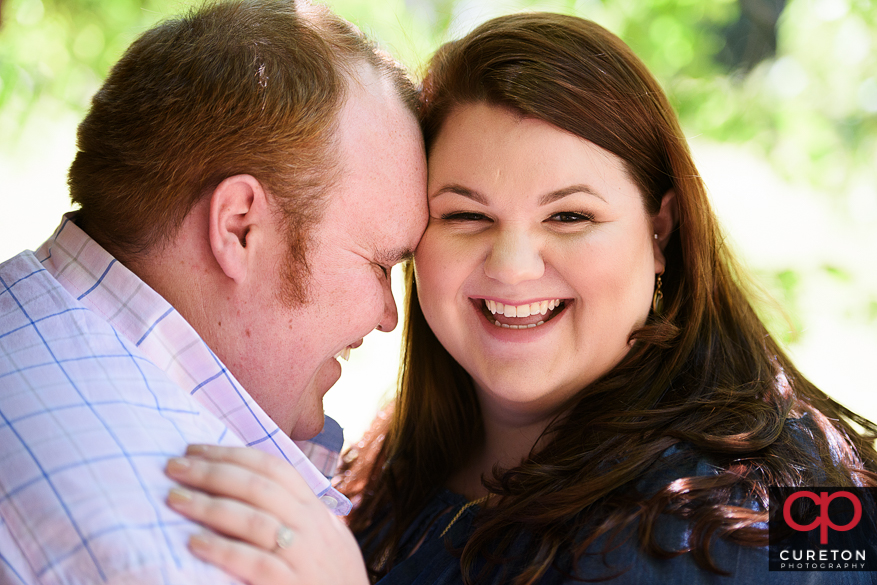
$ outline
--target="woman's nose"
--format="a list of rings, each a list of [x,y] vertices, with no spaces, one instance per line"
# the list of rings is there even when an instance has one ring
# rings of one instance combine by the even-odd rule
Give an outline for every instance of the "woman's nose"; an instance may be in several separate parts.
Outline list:
[[[486,276],[504,283],[513,285],[525,281],[539,279],[544,273],[544,265],[540,247],[528,233],[521,231],[505,230],[498,235],[491,248],[484,265]]]

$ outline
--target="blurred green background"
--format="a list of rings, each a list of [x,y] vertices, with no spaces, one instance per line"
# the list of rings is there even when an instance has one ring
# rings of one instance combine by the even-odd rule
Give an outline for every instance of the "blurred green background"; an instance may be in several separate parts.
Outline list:
[[[869,0],[586,0],[571,1],[407,0],[334,0],[328,5],[376,38],[416,74],[439,43],[457,37],[491,16],[519,10],[546,10],[571,13],[599,22],[623,38],[656,74],[676,108],[729,239],[765,291],[764,316],[806,374],[839,401],[877,420],[877,386],[870,366],[877,361],[877,63],[877,5]],[[2,0],[0,59],[0,259],[39,245],[51,232],[68,206],[65,172],[75,152],[75,129],[107,70],[140,32],[159,20],[186,10],[193,2],[181,0]],[[354,354],[338,387],[327,395],[326,411],[340,420],[354,440],[369,421],[380,399],[392,388],[398,353],[398,332],[368,339]]]

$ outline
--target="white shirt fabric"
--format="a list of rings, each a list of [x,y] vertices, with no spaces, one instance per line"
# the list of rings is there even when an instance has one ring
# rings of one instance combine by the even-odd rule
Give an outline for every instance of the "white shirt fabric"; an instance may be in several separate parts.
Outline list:
[[[67,215],[55,234],[36,253],[24,252],[0,265],[0,584],[83,584],[102,583],[221,584],[235,581],[189,554],[185,542],[199,527],[166,507],[165,499],[173,483],[162,473],[168,458],[182,454],[188,444],[249,445],[284,458],[296,467],[317,495],[340,515],[349,512],[350,502],[342,496],[251,398],[187,322],[172,306],[83,232]]]

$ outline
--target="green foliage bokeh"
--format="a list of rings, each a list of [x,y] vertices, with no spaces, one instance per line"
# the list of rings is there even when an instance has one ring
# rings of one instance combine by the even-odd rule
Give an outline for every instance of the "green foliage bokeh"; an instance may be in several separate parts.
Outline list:
[[[755,141],[782,172],[804,176],[815,185],[841,190],[862,179],[874,182],[877,155],[877,5],[869,0],[793,0],[784,8],[778,27],[779,46],[776,57],[765,60],[750,71],[733,70],[716,59],[725,42],[721,32],[741,16],[736,0],[530,0],[467,2],[459,0],[333,0],[330,6],[377,38],[408,66],[418,71],[437,45],[462,31],[455,25],[474,15],[489,15],[516,10],[551,10],[577,14],[599,22],[623,38],[639,54],[667,89],[688,132],[722,141]],[[3,6],[4,24],[0,32],[0,109],[15,116],[3,115],[3,136],[13,141],[22,116],[30,115],[38,97],[46,94],[70,107],[84,111],[93,92],[110,67],[136,35],[155,22],[189,8],[186,0],[7,0]]]
[[[377,39],[412,71],[419,72],[440,42],[455,38],[486,17],[518,10],[546,10],[571,13],[600,22],[630,44],[663,84],[689,136],[738,146],[768,162],[775,173],[792,183],[809,186],[841,223],[877,230],[877,3],[864,0],[763,0],[783,8],[776,28],[776,52],[746,65],[730,63],[723,57],[729,32],[741,18],[741,2],[730,0],[330,0],[328,5]],[[196,2],[185,0],[3,0],[0,34],[0,156],[12,156],[29,118],[85,114],[90,99],[111,66],[137,35],[159,20],[180,13]],[[765,287],[786,309],[789,321],[770,313],[769,320],[783,341],[794,344],[821,310],[813,295],[831,296],[840,318],[877,332],[877,286],[874,275],[877,240],[871,239],[844,262],[757,267]]]

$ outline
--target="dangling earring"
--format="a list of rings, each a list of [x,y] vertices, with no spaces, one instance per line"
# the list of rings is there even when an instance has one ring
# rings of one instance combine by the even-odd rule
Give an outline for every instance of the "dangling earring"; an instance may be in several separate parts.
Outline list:
[[[656,284],[652,304],[652,309],[655,314],[660,314],[663,309],[663,302],[662,281],[661,276],[663,272],[657,275]]]

